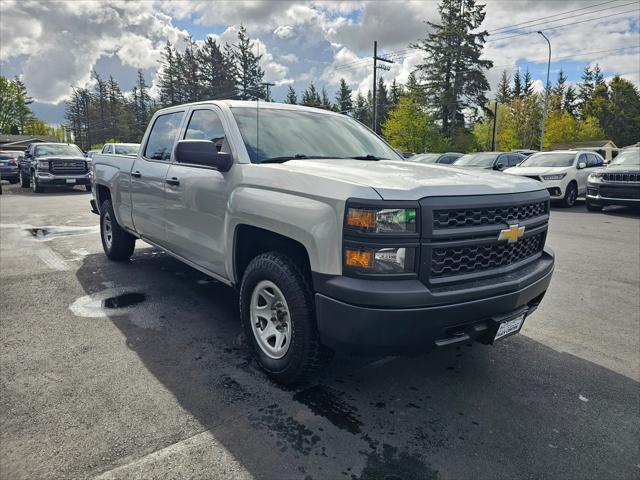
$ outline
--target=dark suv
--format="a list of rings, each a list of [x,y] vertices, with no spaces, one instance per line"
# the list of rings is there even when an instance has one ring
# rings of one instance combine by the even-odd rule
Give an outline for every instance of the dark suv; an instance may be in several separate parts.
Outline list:
[[[477,152],[464,155],[454,161],[453,166],[464,168],[487,169],[491,169],[501,171],[517,165],[523,161],[526,157],[520,153],[508,152]]]
[[[7,151],[0,151],[0,179],[9,181],[12,185],[18,182],[18,158],[19,152]]]
[[[87,191],[91,190],[90,175],[86,159],[83,153],[76,145],[57,143],[32,143],[25,152],[25,159],[20,163],[19,170],[21,187],[28,188],[30,185],[35,193],[41,193],[45,187],[72,187],[76,185],[84,185]]]

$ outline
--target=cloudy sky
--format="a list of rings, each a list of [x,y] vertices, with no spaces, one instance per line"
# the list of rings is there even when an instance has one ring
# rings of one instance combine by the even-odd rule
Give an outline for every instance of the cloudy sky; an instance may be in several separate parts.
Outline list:
[[[403,82],[421,59],[420,52],[408,48],[411,43],[425,36],[428,31],[425,21],[438,21],[436,1],[220,1],[203,0],[83,1],[0,0],[0,71],[6,76],[21,75],[35,101],[33,109],[40,118],[51,123],[63,123],[63,102],[72,87],[90,84],[92,69],[104,76],[113,75],[124,90],[132,89],[137,69],[142,69],[150,85],[155,81],[157,62],[163,45],[167,40],[180,45],[189,34],[197,41],[211,35],[223,42],[234,41],[239,25],[244,24],[262,56],[265,79],[276,84],[273,94],[276,100],[282,100],[289,83],[300,93],[312,80],[319,87],[325,86],[332,97],[341,76],[355,89],[366,91],[372,83],[371,57],[374,39],[378,41],[380,54],[396,61],[389,72],[382,72],[385,80]],[[542,28],[553,43],[551,75],[554,79],[561,67],[572,81],[578,81],[584,65],[599,63],[607,78],[617,73],[640,85],[640,2],[627,0],[501,1],[487,0],[484,28],[490,32],[484,55],[496,65],[487,75],[494,88],[502,71],[530,70],[540,88],[546,73],[547,44],[536,31]]]

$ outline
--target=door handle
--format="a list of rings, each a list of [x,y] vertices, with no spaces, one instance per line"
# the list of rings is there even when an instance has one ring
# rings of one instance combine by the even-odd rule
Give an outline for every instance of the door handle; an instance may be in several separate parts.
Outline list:
[[[131,172],[131,176],[136,178],[140,178],[142,176],[140,172],[138,171],[133,171],[135,172]]]
[[[174,186],[178,186],[180,183],[180,181],[175,177],[171,177],[173,178],[166,179],[165,182],[170,185]]]

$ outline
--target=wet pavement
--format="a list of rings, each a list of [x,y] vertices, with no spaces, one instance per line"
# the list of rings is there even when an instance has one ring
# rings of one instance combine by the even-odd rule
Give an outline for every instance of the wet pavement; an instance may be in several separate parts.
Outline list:
[[[549,243],[559,257],[552,285],[540,309],[526,321],[523,332],[491,347],[475,344],[413,357],[370,358],[339,355],[317,382],[287,390],[271,382],[259,371],[243,344],[238,317],[236,292],[142,243],[129,263],[110,263],[102,253],[95,216],[88,211],[90,195],[78,190],[36,195],[6,184],[0,201],[0,343],[0,478],[162,478],[410,480],[415,479],[640,478],[640,214],[627,209],[613,209],[602,214],[587,213],[583,205],[571,210],[553,209]]]

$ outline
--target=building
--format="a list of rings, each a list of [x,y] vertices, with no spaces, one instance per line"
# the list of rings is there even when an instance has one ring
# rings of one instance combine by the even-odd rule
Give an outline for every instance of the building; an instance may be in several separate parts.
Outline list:
[[[45,135],[10,135],[0,134],[0,150],[5,150],[24,151],[31,143],[60,142],[57,138]]]
[[[590,151],[598,153],[607,161],[611,161],[617,154],[619,150],[612,140],[598,140],[596,141],[584,141],[570,142],[554,145],[548,150],[577,150]]]

